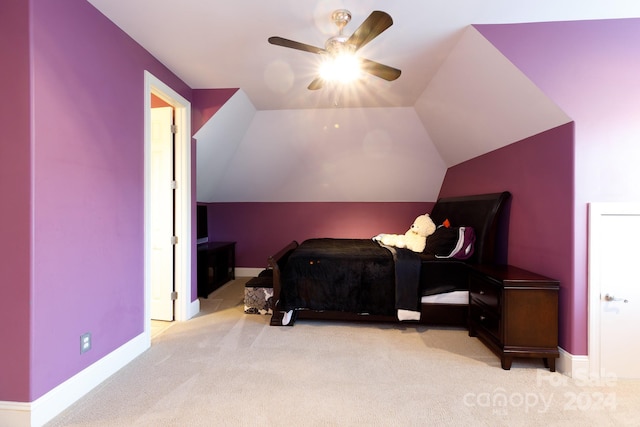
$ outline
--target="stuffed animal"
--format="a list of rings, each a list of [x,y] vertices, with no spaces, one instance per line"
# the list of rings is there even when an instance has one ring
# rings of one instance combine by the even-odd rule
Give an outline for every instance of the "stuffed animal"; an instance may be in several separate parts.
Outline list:
[[[428,214],[417,216],[411,227],[404,235],[390,234],[379,234],[372,239],[380,242],[385,245],[408,249],[420,253],[425,249],[426,241],[427,237],[435,232],[436,226]]]

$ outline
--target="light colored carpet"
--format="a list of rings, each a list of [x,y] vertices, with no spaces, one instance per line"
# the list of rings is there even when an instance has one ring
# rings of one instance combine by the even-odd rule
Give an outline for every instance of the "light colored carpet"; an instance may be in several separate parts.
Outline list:
[[[152,320],[151,321],[151,330],[150,334],[152,340],[156,338],[159,335],[165,332],[167,329],[175,324],[175,322],[168,321]]]
[[[613,380],[608,383],[587,384],[544,369],[540,360],[515,360],[510,371],[502,371],[497,357],[475,338],[470,338],[465,330],[394,324],[346,323],[319,321],[298,321],[294,327],[270,327],[269,316],[243,314],[243,285],[247,279],[236,279],[201,301],[202,312],[191,321],[177,323],[153,339],[150,349],[50,422],[48,426],[408,426],[436,425],[441,426],[640,426],[640,381]]]

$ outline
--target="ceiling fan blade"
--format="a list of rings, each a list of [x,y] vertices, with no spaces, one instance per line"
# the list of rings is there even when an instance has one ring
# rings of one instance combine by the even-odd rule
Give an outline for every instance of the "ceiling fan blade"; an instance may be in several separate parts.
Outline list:
[[[326,52],[325,49],[294,41],[280,37],[275,36],[269,38],[268,41],[271,44],[285,47],[299,50],[318,54]]]
[[[357,50],[364,46],[392,25],[393,23],[391,16],[384,12],[380,11],[374,11],[369,16],[351,36],[346,43],[352,45]]]
[[[319,77],[317,77],[309,84],[308,89],[311,90],[317,90],[322,88],[323,84],[323,79]]]
[[[366,59],[361,59],[361,69],[364,71],[388,81],[392,81],[397,79],[401,74],[401,70],[382,64]]]

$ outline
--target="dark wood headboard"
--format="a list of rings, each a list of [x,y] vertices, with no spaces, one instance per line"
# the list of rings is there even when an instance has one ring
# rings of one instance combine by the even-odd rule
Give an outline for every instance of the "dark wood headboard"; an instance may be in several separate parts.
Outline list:
[[[452,226],[469,226],[474,228],[476,238],[474,254],[468,261],[469,263],[492,264],[506,264],[506,241],[508,234],[508,219],[509,207],[507,206],[511,196],[508,191],[500,193],[496,193],[458,197],[440,198],[434,206],[430,215],[436,225],[442,224],[445,219],[449,220]]]

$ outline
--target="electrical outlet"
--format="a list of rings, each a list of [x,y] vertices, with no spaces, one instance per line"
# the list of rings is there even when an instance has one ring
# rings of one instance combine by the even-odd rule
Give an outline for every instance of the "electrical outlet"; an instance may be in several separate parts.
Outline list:
[[[84,353],[90,350],[91,348],[91,333],[86,333],[82,335],[81,335],[80,339],[81,343],[80,354]]]

